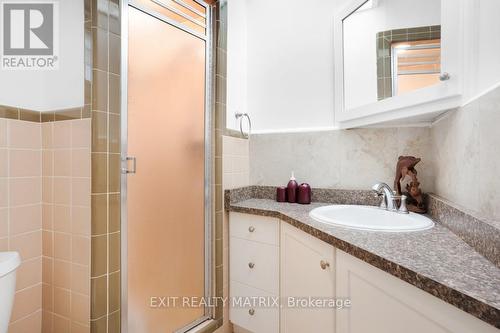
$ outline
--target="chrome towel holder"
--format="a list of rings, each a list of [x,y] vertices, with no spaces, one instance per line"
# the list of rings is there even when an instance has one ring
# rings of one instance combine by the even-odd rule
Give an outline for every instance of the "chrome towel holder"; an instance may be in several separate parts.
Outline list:
[[[251,133],[252,126],[250,116],[246,113],[235,113],[235,117],[238,121],[239,118],[239,123],[241,135],[245,138],[248,139]],[[248,133],[245,133],[243,130],[243,120],[245,117],[248,121]]]

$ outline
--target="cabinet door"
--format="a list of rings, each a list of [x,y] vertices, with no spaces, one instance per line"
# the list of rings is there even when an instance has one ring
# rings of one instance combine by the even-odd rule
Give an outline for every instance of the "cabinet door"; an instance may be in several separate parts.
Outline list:
[[[352,304],[350,308],[337,310],[337,333],[364,333],[368,332],[379,333],[452,333],[469,333],[474,332],[488,333],[499,332],[495,328],[443,301],[391,275],[337,249],[336,254],[336,263],[337,297],[350,299]]]
[[[281,333],[297,333],[312,332],[333,333],[335,329],[335,308],[318,308],[299,306],[289,301],[304,300],[310,298],[325,299],[335,297],[335,265],[334,248],[330,245],[321,241],[298,229],[291,226],[285,222],[281,222],[281,281],[280,285],[282,301],[281,318]]]

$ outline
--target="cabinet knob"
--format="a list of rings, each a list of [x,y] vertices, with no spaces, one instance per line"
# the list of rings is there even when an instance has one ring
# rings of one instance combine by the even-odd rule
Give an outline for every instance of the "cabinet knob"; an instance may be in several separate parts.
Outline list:
[[[250,231],[252,234],[255,230],[255,227],[251,226],[248,228],[249,233]]]
[[[330,268],[330,264],[327,262],[323,260],[321,260],[320,263],[320,267],[324,270],[326,270],[329,266]]]
[[[446,72],[442,73],[439,77],[440,81],[445,81],[450,79],[450,74]]]
[[[249,268],[253,269],[255,266],[255,264],[251,262],[249,263],[248,264]]]
[[[253,309],[249,309],[248,313],[249,311],[249,315],[253,316],[255,314],[255,310]]]

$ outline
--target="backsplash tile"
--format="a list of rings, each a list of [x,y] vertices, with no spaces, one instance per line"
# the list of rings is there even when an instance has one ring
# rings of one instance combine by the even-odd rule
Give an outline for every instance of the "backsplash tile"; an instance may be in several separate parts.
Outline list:
[[[500,147],[500,137],[497,125],[500,121],[500,87],[492,91],[467,105],[452,112],[434,124],[431,131],[433,154],[435,158],[433,169],[435,176],[435,193],[444,198],[489,219],[500,221],[500,182],[497,177],[492,176],[492,171],[500,169],[500,159],[498,153],[498,147]]]
[[[394,181],[395,171],[397,160],[400,155],[413,155],[423,159],[416,167],[422,187],[427,192],[432,192],[434,188],[434,181],[432,169],[433,157],[431,150],[430,133],[430,128],[386,128],[382,129],[359,129],[301,133],[284,133],[252,135],[249,141],[250,177],[250,185],[264,185],[283,186],[287,184],[291,171],[295,171],[295,175],[299,182],[307,182],[313,187],[354,189],[365,190],[370,188],[376,181],[382,181],[392,185]]]

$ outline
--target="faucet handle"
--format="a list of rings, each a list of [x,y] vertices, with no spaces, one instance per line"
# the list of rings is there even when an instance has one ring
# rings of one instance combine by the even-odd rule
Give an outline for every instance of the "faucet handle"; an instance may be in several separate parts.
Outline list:
[[[407,208],[406,202],[407,198],[407,196],[403,195],[401,197],[400,206],[398,210],[398,213],[407,214],[409,214],[409,212]]]
[[[381,201],[379,208],[382,209],[387,210],[387,204],[386,195],[383,193],[379,193],[378,196],[382,198]]]

